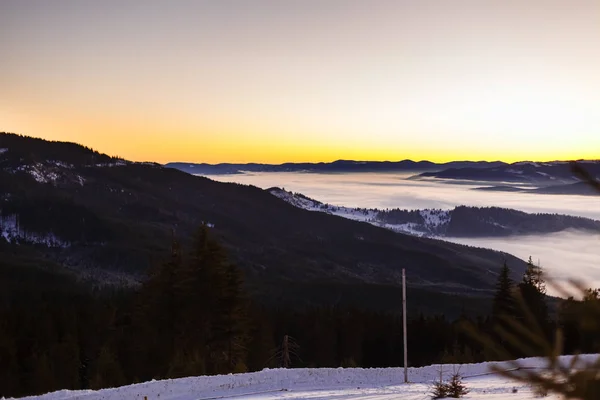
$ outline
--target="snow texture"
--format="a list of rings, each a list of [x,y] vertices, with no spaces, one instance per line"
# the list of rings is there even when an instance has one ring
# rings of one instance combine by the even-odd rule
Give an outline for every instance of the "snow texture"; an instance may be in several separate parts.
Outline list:
[[[299,193],[293,193],[277,188],[269,189],[270,193],[294,206],[310,211],[316,211],[338,216],[357,221],[365,222],[397,232],[418,236],[435,236],[444,233],[451,219],[451,215],[450,210],[430,209],[425,209],[418,211],[423,219],[423,224],[410,223],[394,224],[389,224],[379,218],[380,210],[376,209],[354,208],[330,205],[307,197]]]
[[[93,166],[98,167],[114,167],[123,166],[127,165],[127,162],[123,160],[120,160],[115,162],[109,163],[98,163],[93,165]]]
[[[60,177],[56,172],[51,170],[44,165],[40,163],[36,163],[29,165],[23,165],[17,168],[17,171],[23,171],[29,173],[37,182],[42,183],[51,183],[56,181]]]
[[[489,372],[489,368],[492,364],[508,369],[508,365],[501,362],[489,363],[454,365],[434,365],[425,367],[408,369],[409,384],[403,384],[403,368],[335,368],[267,369],[259,372],[213,376],[204,376],[155,381],[95,391],[87,390],[75,391],[63,390],[39,396],[33,396],[26,399],[47,400],[142,400],[146,397],[150,400],[203,400],[223,398],[266,399],[282,398],[287,399],[396,399],[419,400],[429,398],[431,383],[439,378],[440,368],[445,380],[458,371],[464,378],[464,382],[471,391],[467,398],[477,400],[496,400],[508,398],[515,400],[534,399],[533,388],[500,377]],[[520,360],[522,365],[529,368],[542,368],[546,365],[543,359],[532,358]],[[571,356],[563,356],[561,362],[568,366]],[[586,355],[581,358],[587,360],[595,359],[596,355]],[[559,398],[550,396],[546,398],[554,400]]]
[[[310,211],[317,211],[358,221],[371,222],[378,216],[378,210],[367,209],[338,206],[323,203],[309,198],[299,193],[294,193],[279,189],[271,189],[270,192],[277,197],[297,207]]]
[[[38,244],[49,247],[67,248],[71,244],[61,239],[52,233],[39,233],[26,231],[20,227],[18,217],[17,215],[9,215],[3,216],[0,209],[0,237],[10,243],[16,244],[20,244],[24,243],[29,244]]]
[[[74,165],[65,163],[61,161],[51,160],[53,161],[48,161],[48,163],[53,165],[57,167],[68,169],[73,169],[74,167]]]
[[[448,225],[450,221],[450,212],[447,210],[429,209],[425,209],[420,211],[420,213],[425,222],[425,228],[433,229]]]

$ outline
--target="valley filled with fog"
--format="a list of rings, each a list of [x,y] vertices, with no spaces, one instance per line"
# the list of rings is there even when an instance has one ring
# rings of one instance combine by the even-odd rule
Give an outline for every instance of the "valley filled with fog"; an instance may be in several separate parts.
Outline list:
[[[356,173],[334,174],[310,173],[245,173],[241,174],[206,176],[214,180],[254,185],[265,189],[276,186],[290,191],[297,192],[326,203],[341,206],[384,209],[388,208],[417,209],[431,208],[450,209],[460,205],[475,206],[494,206],[519,210],[531,213],[554,213],[584,217],[600,220],[600,197],[594,196],[560,195],[549,195],[513,192],[480,191],[471,189],[493,184],[484,182],[469,183],[452,181],[410,179],[415,173],[406,174],[390,173]],[[539,261],[549,274],[559,279],[571,277],[585,279],[588,286],[600,287],[600,233],[577,231],[573,230],[550,234],[504,237],[476,238],[444,238],[458,243],[504,251],[524,259],[531,255],[535,262]]]

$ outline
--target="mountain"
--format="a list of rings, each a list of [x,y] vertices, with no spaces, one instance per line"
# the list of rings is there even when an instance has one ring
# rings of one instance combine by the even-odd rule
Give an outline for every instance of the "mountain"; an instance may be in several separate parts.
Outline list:
[[[312,211],[318,211],[359,221],[363,221],[395,231],[419,236],[434,237],[485,237],[551,233],[569,229],[587,230],[596,232],[600,231],[600,221],[579,217],[554,214],[532,214],[510,209],[494,207],[472,207],[462,206],[449,210],[432,209],[412,210],[392,209],[384,210],[340,207],[322,203],[298,193],[289,192],[279,188],[270,188],[269,192],[295,206],[304,209]]]
[[[505,185],[474,188],[473,190],[490,191],[495,191],[514,192],[538,194],[563,195],[571,195],[594,196],[600,195],[598,191],[586,182],[578,182],[576,183],[552,185],[526,189],[519,187],[509,186]]]
[[[464,168],[450,168],[440,171],[422,173],[417,177],[422,178],[429,178],[450,179],[483,182],[504,182],[516,184],[524,184],[536,186],[540,186],[563,185],[577,183],[580,181],[573,173],[569,162],[557,161],[555,162],[519,162],[511,164],[480,168],[474,168],[470,167]],[[577,161],[593,176],[600,179],[600,161],[589,160]]]
[[[105,283],[134,285],[144,277],[150,268],[164,260],[173,234],[185,242],[202,223],[207,223],[245,273],[248,284],[257,298],[267,301],[288,302],[325,302],[352,301],[364,305],[372,301],[383,305],[383,295],[396,298],[402,268],[406,268],[412,290],[418,290],[424,305],[429,301],[439,312],[440,296],[452,300],[457,292],[478,295],[488,295],[504,258],[508,259],[517,277],[524,270],[524,261],[503,253],[401,234],[365,223],[297,208],[266,191],[252,186],[217,182],[151,163],[135,163],[107,156],[73,143],[51,142],[2,132],[0,136],[0,244],[1,271],[10,290],[15,290],[24,274],[34,276],[38,270],[68,272],[82,279]]]
[[[392,172],[437,171],[449,168],[485,168],[506,165],[502,162],[470,161],[458,161],[439,164],[428,161],[417,161],[407,160],[392,162],[338,160],[330,163],[304,163],[262,164],[253,163],[243,164],[200,164],[176,162],[165,164],[166,167],[178,169],[193,174],[205,175],[234,174],[248,172],[315,172],[322,173],[377,172]]]

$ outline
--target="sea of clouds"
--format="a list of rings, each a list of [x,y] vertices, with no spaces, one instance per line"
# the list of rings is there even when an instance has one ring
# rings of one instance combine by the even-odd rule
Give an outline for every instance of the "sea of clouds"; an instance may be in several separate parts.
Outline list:
[[[255,185],[265,189],[275,186],[303,194],[317,200],[335,205],[366,208],[401,208],[412,209],[435,208],[448,209],[459,205],[476,206],[495,206],[520,210],[533,213],[554,213],[579,216],[600,220],[600,197],[567,195],[548,195],[512,192],[480,191],[471,189],[492,184],[483,182],[473,183],[409,179],[414,174],[382,173],[349,173],[331,174],[309,173],[249,173],[244,174],[209,176],[209,178],[221,181]],[[589,287],[600,287],[600,232],[565,231],[560,233],[494,238],[444,238],[454,242],[504,251],[526,260],[530,256],[558,280],[573,278],[584,279]]]

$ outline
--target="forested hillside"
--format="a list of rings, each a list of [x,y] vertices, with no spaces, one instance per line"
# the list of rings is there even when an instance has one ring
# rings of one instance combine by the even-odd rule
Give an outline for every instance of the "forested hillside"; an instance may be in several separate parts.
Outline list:
[[[301,309],[278,305],[265,306],[253,301],[243,282],[243,273],[228,257],[225,250],[204,224],[193,236],[190,246],[184,248],[175,237],[171,242],[170,249],[142,285],[134,290],[92,290],[68,276],[42,272],[32,277],[21,276],[20,291],[9,291],[4,285],[0,313],[0,396],[21,396],[63,389],[96,389],[155,379],[259,370],[268,367],[382,367],[402,365],[402,322],[400,313],[370,311],[364,308],[341,305],[312,307]],[[535,279],[539,270],[530,263],[527,272],[518,282],[513,282],[507,266],[497,280],[493,307],[477,317],[465,313],[454,318],[441,315],[427,315],[409,310],[408,337],[410,367],[440,362],[473,362],[495,359],[494,354],[462,329],[468,321],[483,332],[495,332],[492,327],[503,314],[517,312],[510,299],[510,291],[518,289],[534,308],[536,317],[549,334],[557,323],[565,330],[565,352],[600,350],[592,332],[580,328],[578,316],[587,304],[569,299],[558,305],[558,319],[549,312],[539,281]],[[598,302],[597,290],[586,301]],[[419,301],[409,293],[409,303]],[[535,354],[517,353],[522,356]]]
[[[487,237],[553,233],[569,229],[597,232],[600,228],[600,221],[592,219],[559,214],[539,213],[534,214],[511,209],[496,207],[483,207],[459,206],[452,209],[382,209],[352,208],[327,204],[310,198],[300,193],[294,193],[278,188],[271,188],[267,190],[272,194],[299,208],[312,211],[317,211],[358,221],[363,221],[398,232],[406,233],[417,236],[436,237]]]
[[[352,300],[355,285],[388,285],[397,288],[402,267],[407,269],[412,287],[452,294],[458,291],[474,293],[491,289],[499,264],[507,257],[521,272],[525,264],[506,254],[399,234],[367,224],[298,209],[256,187],[215,182],[154,164],[134,163],[102,155],[84,147],[66,143],[55,143],[9,134],[0,134],[0,148],[5,149],[0,156],[0,225],[5,248],[29,264],[52,264],[74,273],[78,277],[103,283],[140,282],[164,251],[173,232],[185,241],[199,224],[207,223],[245,273],[254,295],[272,301],[294,301],[310,305],[316,292],[327,303]],[[287,293],[296,293],[293,299]]]

